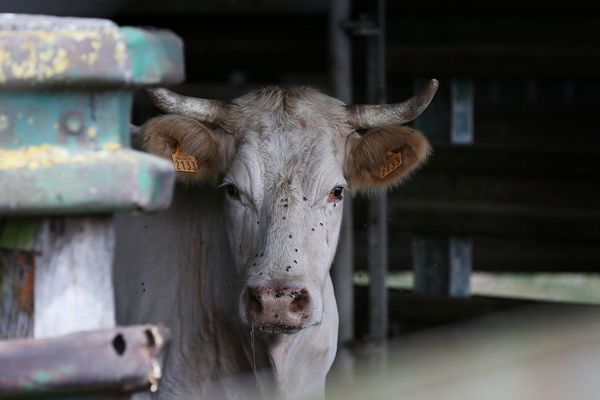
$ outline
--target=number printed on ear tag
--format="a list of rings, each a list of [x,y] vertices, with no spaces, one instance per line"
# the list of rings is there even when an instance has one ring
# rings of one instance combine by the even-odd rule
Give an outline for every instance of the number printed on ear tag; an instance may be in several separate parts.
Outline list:
[[[173,163],[175,167],[178,172],[198,172],[199,169],[196,157],[182,151],[178,145],[176,151],[172,156]]]
[[[379,168],[379,178],[382,179],[384,178],[400,166],[402,165],[403,161],[401,152],[394,152],[390,151],[386,153],[387,162]]]

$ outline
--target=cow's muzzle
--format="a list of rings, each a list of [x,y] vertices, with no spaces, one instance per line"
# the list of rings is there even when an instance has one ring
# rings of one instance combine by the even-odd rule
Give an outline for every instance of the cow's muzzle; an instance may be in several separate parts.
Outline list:
[[[312,319],[313,308],[311,302],[311,298],[307,289],[287,286],[280,287],[249,287],[244,291],[242,300],[244,304],[246,317],[248,324],[252,327],[257,328],[265,333],[294,333],[307,326]]]

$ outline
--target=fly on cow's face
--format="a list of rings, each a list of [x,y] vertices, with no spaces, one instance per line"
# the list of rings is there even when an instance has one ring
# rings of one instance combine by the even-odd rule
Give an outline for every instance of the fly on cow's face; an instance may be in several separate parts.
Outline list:
[[[334,258],[342,220],[342,203],[346,188],[358,192],[383,190],[400,182],[426,159],[430,148],[425,137],[413,129],[399,126],[417,117],[429,103],[437,87],[437,81],[431,81],[422,93],[402,103],[382,105],[349,105],[309,88],[267,88],[249,93],[230,102],[184,97],[160,88],[150,92],[157,105],[169,114],[155,118],[144,125],[139,134],[146,150],[170,160],[173,152],[165,144],[178,143],[202,165],[197,172],[179,172],[177,178],[192,183],[213,182],[223,176],[224,202],[217,210],[192,211],[207,218],[188,218],[183,222],[194,225],[195,232],[209,235],[210,245],[184,252],[186,257],[172,257],[179,265],[153,261],[162,272],[147,274],[147,256],[138,257],[145,279],[156,279],[155,288],[169,285],[172,292],[208,294],[200,296],[160,296],[160,307],[145,308],[148,302],[132,302],[144,315],[157,314],[156,320],[174,321],[173,306],[180,307],[180,316],[202,311],[202,318],[182,318],[182,323],[173,323],[175,352],[170,353],[161,400],[177,398],[169,389],[191,394],[198,388],[216,386],[206,381],[196,380],[196,376],[219,376],[213,366],[229,366],[240,361],[240,372],[251,364],[256,372],[254,331],[266,335],[291,335],[305,329],[305,334],[255,342],[267,365],[271,364],[274,380],[288,399],[323,398],[326,373],[335,357],[338,322],[335,296],[329,270]],[[219,357],[235,356],[231,359],[208,362],[199,354],[197,367],[202,373],[188,373],[187,359],[195,357],[197,345],[207,349],[217,344],[221,349],[230,344],[238,348],[246,346],[242,330],[225,336],[221,332],[238,325],[250,331],[252,360],[249,364],[243,355],[228,351],[217,352]],[[377,173],[382,164],[388,166],[387,153],[402,148],[402,157],[383,178]],[[233,389],[228,388],[219,396],[195,396],[204,398],[227,397],[248,397],[248,392],[227,396]],[[218,327],[200,335],[193,334],[205,325]],[[215,206],[200,199],[193,206]],[[243,325],[231,323],[236,311]],[[177,215],[189,216],[187,205]],[[221,314],[226,315],[227,325],[221,325]],[[163,279],[174,274],[184,274],[175,279]],[[159,295],[158,291],[151,291],[147,281],[148,294]],[[198,274],[197,265],[209,274]],[[120,274],[128,268],[116,268]]]

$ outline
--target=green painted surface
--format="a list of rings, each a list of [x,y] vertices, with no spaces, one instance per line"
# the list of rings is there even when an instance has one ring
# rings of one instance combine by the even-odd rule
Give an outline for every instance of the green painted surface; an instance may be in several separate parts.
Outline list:
[[[87,85],[105,86],[171,83],[181,82],[184,78],[182,43],[178,37],[167,31],[155,30],[151,31],[134,28],[120,28],[109,20],[75,19],[66,20],[58,17],[30,16],[23,15],[18,17],[0,21],[0,85],[12,88],[28,88]]]
[[[0,214],[11,215],[74,214],[104,212],[110,212],[129,209],[156,210],[168,207],[170,203],[174,181],[174,170],[171,162],[146,154],[127,149],[75,152],[62,158],[55,158],[56,163],[46,166],[31,168],[30,164],[15,168],[0,170],[0,190],[11,196],[0,196]],[[32,161],[41,166],[43,162]]]
[[[180,38],[168,31],[161,30],[149,31],[131,27],[123,27],[121,31],[127,41],[133,80],[137,84],[155,85],[160,83],[164,84],[181,82],[184,77],[183,43]]]
[[[128,209],[156,210],[169,206],[175,173],[169,162],[131,149],[129,136],[133,86],[145,86],[180,82],[184,79],[183,45],[178,37],[167,31],[119,27],[107,20],[65,19],[56,17],[19,16],[0,20],[0,140],[0,215],[36,215],[111,212]]]
[[[69,149],[94,149],[112,142],[127,146],[129,142],[129,117],[132,101],[132,93],[121,90],[101,90],[47,89],[36,91],[0,91],[0,149],[14,149],[45,144],[56,144]]]
[[[50,372],[46,371],[37,371],[33,376],[33,380],[37,383],[42,384],[50,382],[52,378],[52,374]]]
[[[0,249],[16,250],[21,251],[30,251],[34,249],[38,229],[40,221],[38,219],[28,218],[7,218],[4,222],[0,229]]]

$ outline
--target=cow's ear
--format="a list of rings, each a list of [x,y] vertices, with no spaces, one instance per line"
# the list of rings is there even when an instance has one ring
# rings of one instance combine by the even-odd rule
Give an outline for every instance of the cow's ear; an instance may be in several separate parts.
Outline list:
[[[374,128],[362,137],[356,135],[349,137],[349,152],[347,156],[345,168],[346,175],[354,191],[366,191],[382,189],[398,184],[425,161],[431,151],[430,143],[420,131],[404,126],[398,127],[386,127]]]
[[[214,183],[224,171],[233,152],[234,144],[234,136],[227,134],[216,134],[209,128],[198,121],[191,118],[174,115],[164,115],[150,120],[142,126],[139,133],[144,149],[151,153],[171,161],[177,170],[177,176],[178,180],[210,182]]]

